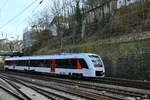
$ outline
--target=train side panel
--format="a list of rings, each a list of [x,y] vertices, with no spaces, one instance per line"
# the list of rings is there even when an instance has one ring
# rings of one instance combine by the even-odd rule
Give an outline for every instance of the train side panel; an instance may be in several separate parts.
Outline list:
[[[38,56],[24,57],[10,58],[6,60],[6,63],[4,67],[5,69],[20,70],[26,70],[39,72],[50,73],[58,74],[63,75],[75,75],[73,74],[81,75],[85,77],[103,77],[105,74],[104,64],[103,63],[100,57],[101,56],[99,56],[95,54],[69,54],[67,55],[43,56]]]

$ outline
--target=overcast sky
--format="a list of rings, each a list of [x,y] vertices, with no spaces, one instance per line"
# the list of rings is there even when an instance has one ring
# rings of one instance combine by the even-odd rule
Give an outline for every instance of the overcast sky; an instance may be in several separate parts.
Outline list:
[[[23,34],[23,30],[28,26],[29,17],[32,17],[33,15],[33,14],[37,13],[43,9],[46,4],[46,1],[48,0],[43,0],[43,2],[40,6],[39,4],[41,0],[1,0],[0,5],[0,39],[5,38],[6,38],[7,35],[7,38],[12,40],[17,39],[17,36],[19,36],[19,39],[22,39]],[[11,19],[19,13],[25,8],[33,2],[35,1],[35,3],[29,8],[21,14],[12,20]],[[7,24],[6,24],[9,20],[10,22]]]

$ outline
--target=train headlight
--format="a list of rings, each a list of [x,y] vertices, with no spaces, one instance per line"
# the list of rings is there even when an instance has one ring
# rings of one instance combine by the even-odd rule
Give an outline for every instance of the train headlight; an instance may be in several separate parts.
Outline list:
[[[97,68],[98,67],[102,67],[102,65],[100,64],[95,64],[93,65]]]

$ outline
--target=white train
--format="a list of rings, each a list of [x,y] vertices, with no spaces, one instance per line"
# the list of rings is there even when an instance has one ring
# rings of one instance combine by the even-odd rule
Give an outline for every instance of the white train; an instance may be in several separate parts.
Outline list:
[[[82,77],[104,77],[105,75],[105,70],[103,62],[100,57],[99,55],[90,53],[63,53],[65,54],[56,55],[52,55],[32,56],[16,57],[12,57],[5,59],[5,63],[4,68],[6,69],[13,70],[32,71],[46,73],[51,73],[63,75],[84,76]]]

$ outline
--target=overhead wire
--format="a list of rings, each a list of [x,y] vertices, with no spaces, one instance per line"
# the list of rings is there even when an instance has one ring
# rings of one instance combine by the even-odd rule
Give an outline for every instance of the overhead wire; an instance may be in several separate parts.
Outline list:
[[[39,6],[40,6],[43,1],[44,0],[41,0],[36,7],[32,10],[31,14],[29,14],[29,15],[33,14],[36,10],[36,8],[37,10]],[[27,17],[22,20],[19,24],[20,24],[26,20],[27,18],[28,17],[29,17],[28,15]]]
[[[26,17],[15,26],[18,27],[18,25],[19,25],[25,21],[26,21],[29,16],[28,15],[34,14],[33,13],[37,10],[35,9],[39,9],[38,8],[43,2],[43,0],[41,0],[36,7],[32,10],[30,14],[27,15],[27,17]]]
[[[32,11],[33,14],[39,6],[40,5],[43,3],[43,0],[41,0],[38,4]],[[33,2],[28,6],[26,8],[28,8],[36,2],[38,0],[36,0]],[[0,31],[3,38],[4,35],[4,32]],[[24,20],[19,23],[20,24],[26,20],[26,17]],[[20,13],[24,11],[26,10],[24,10],[25,8],[24,8]],[[19,16],[18,14],[20,14],[18,13],[15,17],[18,15]],[[14,18],[13,16],[12,20]],[[7,1],[8,1],[9,0],[7,0]],[[7,33],[6,32],[6,34],[7,34]],[[7,36],[6,35],[6,37],[7,37]]]
[[[36,7],[32,10],[31,14],[28,15],[34,14],[33,13],[37,10],[35,9],[39,9],[38,8],[43,2],[43,0],[41,0]],[[19,25],[28,19],[26,18],[30,16],[28,16],[25,18],[16,25],[17,28],[18,26]]]
[[[41,0],[38,4],[32,11],[33,14],[36,10],[37,8],[38,10],[38,8],[43,2],[43,0]]]
[[[26,7],[20,12],[8,21],[2,26],[0,28],[1,30],[3,28],[14,20],[20,15],[23,13],[34,4],[37,0],[34,0],[33,2]]]

